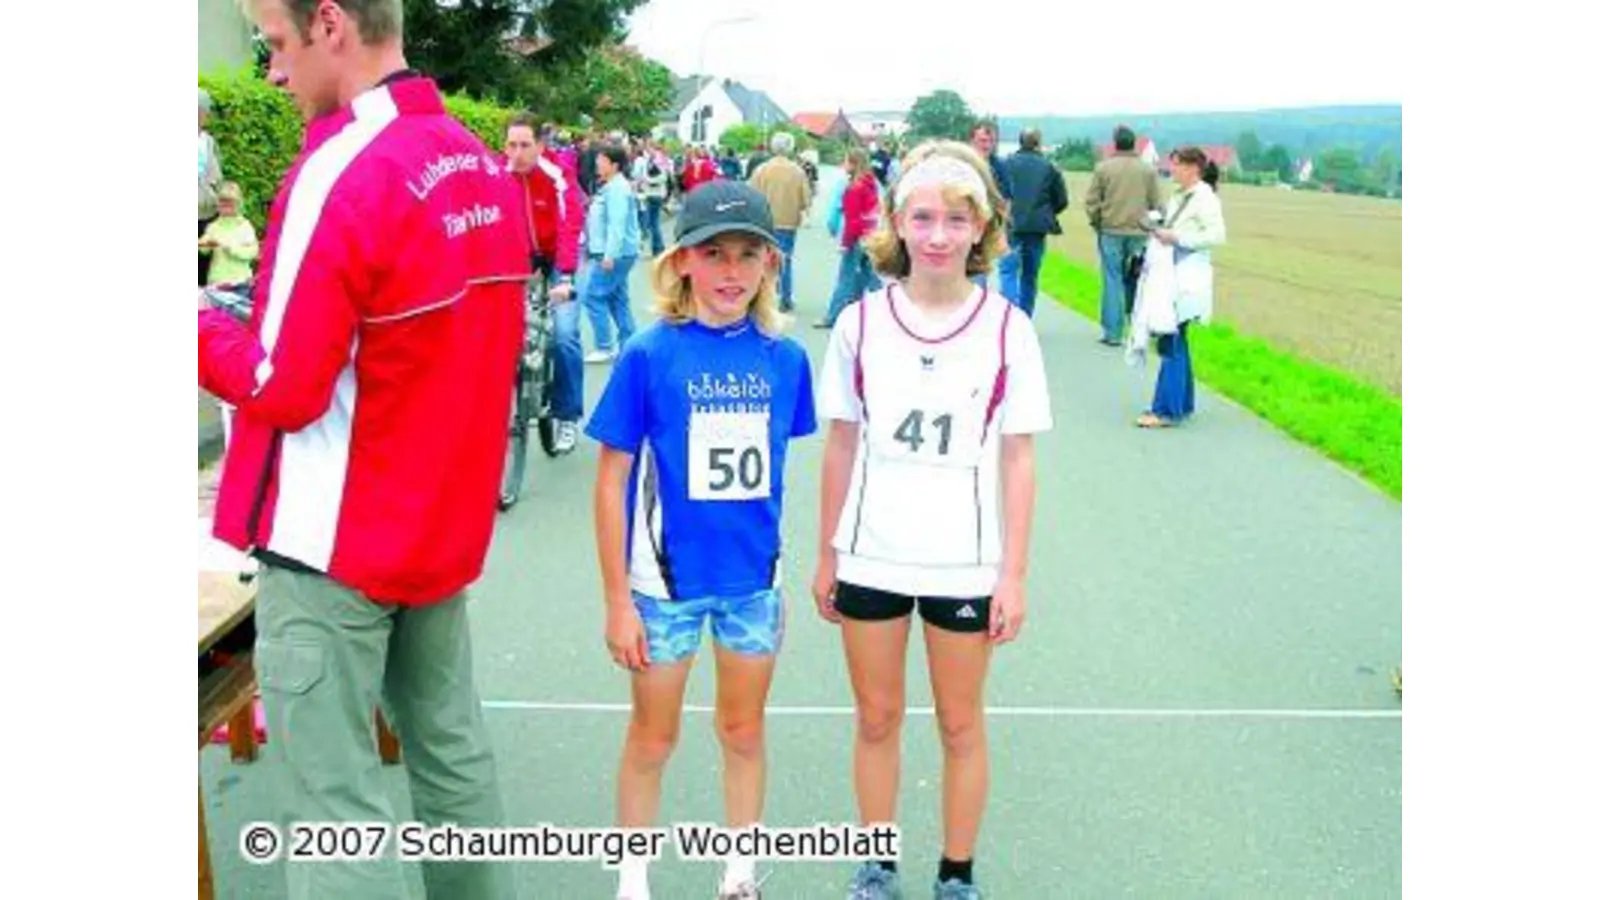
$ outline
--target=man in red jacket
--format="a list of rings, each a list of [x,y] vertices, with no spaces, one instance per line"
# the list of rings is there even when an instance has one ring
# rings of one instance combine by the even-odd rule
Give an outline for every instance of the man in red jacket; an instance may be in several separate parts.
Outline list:
[[[505,157],[512,176],[521,189],[522,213],[530,239],[533,264],[550,278],[556,348],[553,372],[551,415],[556,421],[556,452],[561,455],[574,449],[583,409],[583,367],[578,304],[573,301],[573,282],[579,261],[579,244],[585,217],[585,199],[577,184],[575,172],[566,171],[547,149],[548,131],[537,131],[532,117],[519,114],[506,128]]]
[[[401,740],[415,818],[431,826],[493,827],[505,824],[494,760],[473,679],[465,589],[480,575],[494,523],[514,371],[523,329],[522,294],[529,272],[513,183],[479,140],[446,113],[435,82],[407,69],[401,38],[401,0],[255,0],[249,8],[271,52],[269,79],[289,91],[308,122],[303,146],[271,209],[248,327],[214,309],[199,316],[199,385],[237,409],[217,503],[215,535],[259,560],[254,664],[264,703],[280,807],[257,817],[286,822],[396,822],[375,744],[372,713],[383,699]],[[284,865],[290,898],[390,898],[409,891],[393,851],[371,860]],[[511,898],[513,887],[504,864],[440,861],[421,865],[429,897]]]

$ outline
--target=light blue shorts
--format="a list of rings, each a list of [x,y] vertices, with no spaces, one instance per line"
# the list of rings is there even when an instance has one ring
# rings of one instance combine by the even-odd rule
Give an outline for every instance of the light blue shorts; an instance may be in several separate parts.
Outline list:
[[[645,629],[652,663],[673,663],[692,656],[698,651],[705,622],[709,619],[714,641],[724,648],[740,654],[756,656],[775,655],[781,646],[784,626],[783,602],[779,590],[772,589],[738,597],[709,597],[681,600],[665,600],[633,592],[633,599]]]

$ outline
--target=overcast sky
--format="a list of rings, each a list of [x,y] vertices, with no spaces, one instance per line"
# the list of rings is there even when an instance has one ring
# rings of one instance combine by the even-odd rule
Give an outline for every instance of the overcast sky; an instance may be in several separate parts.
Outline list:
[[[1083,115],[1244,109],[1327,104],[1400,103],[1402,67],[1410,50],[1393,13],[1401,3],[1354,0],[1333,5],[1249,0],[1092,0],[966,0],[958,5],[916,0],[651,0],[632,15],[629,43],[682,76],[699,71],[702,51],[706,70],[765,90],[789,113],[828,110],[906,110],[917,97],[940,87],[954,88],[978,113]],[[719,20],[752,15],[752,21],[708,27]]]

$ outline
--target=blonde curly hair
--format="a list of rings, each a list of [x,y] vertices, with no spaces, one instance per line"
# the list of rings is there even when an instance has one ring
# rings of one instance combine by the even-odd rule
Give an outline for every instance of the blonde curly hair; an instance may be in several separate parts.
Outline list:
[[[692,286],[689,277],[679,274],[677,263],[678,254],[689,252],[687,248],[675,244],[666,248],[653,262],[652,283],[655,292],[654,311],[662,319],[676,325],[695,319],[696,309]],[[776,284],[781,265],[781,251],[766,242],[761,242],[773,250],[772,263],[767,266],[748,309],[749,315],[759,331],[770,336],[776,336],[787,326],[789,319],[779,311],[776,290]]]
[[[969,144],[948,140],[930,140],[917,145],[904,159],[899,178],[903,178],[920,163],[934,157],[945,157],[967,164],[978,173],[985,187],[987,207],[993,214],[984,218],[984,204],[962,187],[952,184],[943,186],[943,194],[947,203],[969,202],[976,216],[984,219],[983,235],[973,245],[966,262],[966,273],[973,276],[988,273],[994,263],[1009,250],[1006,234],[1010,212],[1008,203],[1001,194],[987,162]],[[910,255],[904,241],[895,232],[895,218],[900,211],[895,199],[899,179],[888,188],[885,213],[880,218],[878,228],[864,242],[873,267],[882,275],[904,279],[910,272]]]

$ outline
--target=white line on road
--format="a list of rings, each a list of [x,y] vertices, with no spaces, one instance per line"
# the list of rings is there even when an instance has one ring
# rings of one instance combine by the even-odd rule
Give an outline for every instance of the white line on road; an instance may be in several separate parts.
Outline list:
[[[1222,719],[1347,720],[1374,719],[1401,719],[1401,710],[1325,709],[1188,709],[1130,708],[1018,707],[998,706],[985,709],[986,715],[999,717],[1072,718]],[[582,703],[503,700],[486,700],[481,704],[485,709],[498,710],[564,712],[627,713],[632,709],[627,703]],[[788,706],[774,705],[766,708],[768,716],[854,716],[855,708],[843,706]],[[933,707],[908,707],[905,714],[915,716],[930,716],[934,714]],[[684,712],[712,713],[715,707],[685,703]]]

